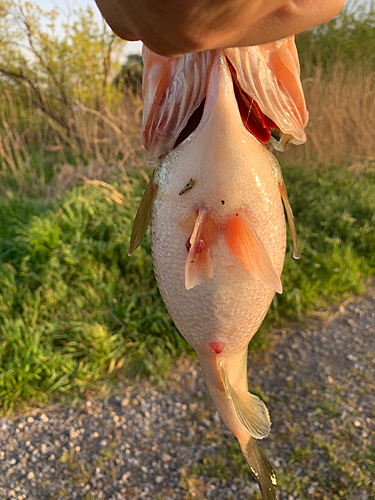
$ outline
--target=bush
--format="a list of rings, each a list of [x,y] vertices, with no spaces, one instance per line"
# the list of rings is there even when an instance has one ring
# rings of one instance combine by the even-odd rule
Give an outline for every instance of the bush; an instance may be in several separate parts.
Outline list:
[[[348,67],[354,63],[359,63],[375,70],[375,3],[359,4],[353,1],[347,3],[340,14],[330,21],[298,35],[296,41],[300,57],[303,76],[310,76],[314,68],[318,66],[329,74],[339,61]]]
[[[115,162],[119,168],[138,166],[143,150],[139,137],[141,101],[139,96],[124,93],[121,88],[112,85],[113,76],[120,71],[120,56],[125,42],[114,35],[106,25],[99,26],[90,7],[82,9],[67,18],[72,20],[63,24],[63,35],[54,28],[60,17],[58,10],[45,11],[32,2],[20,2],[16,5],[10,0],[0,0],[0,165],[2,173],[0,183],[24,189],[31,184],[44,184],[50,180],[58,163],[86,164],[93,160],[111,165]]]

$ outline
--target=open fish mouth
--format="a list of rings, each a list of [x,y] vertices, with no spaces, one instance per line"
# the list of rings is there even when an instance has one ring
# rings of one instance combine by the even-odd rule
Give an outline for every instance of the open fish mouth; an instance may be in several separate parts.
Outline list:
[[[203,116],[206,98],[204,98],[201,103],[198,107],[189,118],[187,123],[183,129],[178,136],[176,141],[172,147],[174,149],[187,139],[198,127],[200,123]]]
[[[236,70],[230,61],[226,56],[226,62],[231,72],[234,93],[243,125],[248,132],[252,134],[262,145],[267,146],[272,136],[275,141],[279,142],[281,137],[281,132],[277,124],[265,114],[263,113],[255,99],[243,90],[238,80]],[[184,128],[180,133],[172,149],[176,148],[194,132],[198,127],[203,116],[206,99],[205,97],[196,110],[193,112]]]
[[[242,89],[237,77],[236,71],[233,65],[227,57],[226,59],[231,73],[234,92],[241,118],[244,126],[262,145],[267,146],[270,140],[272,130],[278,131],[278,135],[280,138],[280,129],[267,115],[263,113],[255,99],[251,97]]]
[[[187,138],[197,130],[205,114],[205,108],[209,105],[210,97],[208,92],[210,79],[218,64],[231,75],[232,89],[243,125],[262,145],[266,146],[271,142],[276,149],[281,150],[288,141],[299,145],[307,140],[304,131],[308,117],[300,80],[299,65],[293,36],[278,42],[261,46],[223,49],[187,55],[173,59],[158,56],[145,47],[143,52],[144,62],[144,78],[143,82],[144,110],[142,129],[142,140],[149,153],[149,159],[153,160],[183,143]]]

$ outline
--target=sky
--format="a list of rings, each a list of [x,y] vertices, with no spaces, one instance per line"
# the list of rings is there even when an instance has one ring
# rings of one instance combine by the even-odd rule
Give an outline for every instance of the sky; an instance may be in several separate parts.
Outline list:
[[[90,6],[96,15],[97,21],[101,23],[102,17],[98,8],[94,0],[65,0],[61,1],[53,0],[33,0],[43,9],[48,10],[52,9],[57,6],[63,10],[67,10],[66,6],[70,6],[73,9],[78,9],[79,7],[83,7]],[[142,44],[139,40],[138,42],[127,42],[124,51],[124,55],[125,57],[132,53],[140,54],[142,49]]]
[[[96,15],[99,22],[102,18],[94,0],[65,0],[61,1],[55,0],[36,0],[36,2],[42,9],[48,10],[58,6],[64,10],[64,6],[70,5],[72,9],[81,7],[91,6]],[[142,43],[140,42],[127,42],[124,51],[124,56],[135,53],[139,54],[141,53]],[[373,0],[347,0],[347,3],[354,5],[370,5]]]

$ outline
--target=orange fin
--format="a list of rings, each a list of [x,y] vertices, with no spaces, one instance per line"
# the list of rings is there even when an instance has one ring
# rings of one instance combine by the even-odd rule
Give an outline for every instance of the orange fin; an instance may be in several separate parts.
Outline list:
[[[214,239],[215,228],[210,220],[206,210],[199,210],[192,235],[188,243],[190,246],[185,266],[185,288],[190,289],[202,282],[206,278],[212,278],[212,263],[210,246]]]
[[[279,277],[271,262],[267,252],[262,242],[248,218],[245,210],[240,209],[231,216],[227,223],[225,231],[225,236],[229,249],[245,269],[246,269],[268,287],[282,294],[282,285]]]

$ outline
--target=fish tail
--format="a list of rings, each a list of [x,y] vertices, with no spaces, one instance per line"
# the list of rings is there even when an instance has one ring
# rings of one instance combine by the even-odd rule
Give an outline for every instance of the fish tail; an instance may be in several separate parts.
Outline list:
[[[240,445],[248,467],[259,486],[261,491],[263,500],[278,500],[279,497],[276,488],[276,474],[272,466],[260,449],[257,442],[252,436],[244,445]]]
[[[209,376],[210,372],[207,368],[207,364],[202,363],[208,388],[212,398],[224,422],[236,437],[239,443],[248,467],[260,488],[263,500],[278,500],[276,474],[271,464],[263,454],[256,440],[265,438],[269,434],[271,425],[268,411],[264,403],[256,395],[247,392],[246,365],[240,372],[246,381],[236,379],[230,371],[231,366],[222,358],[218,363],[218,370],[222,389],[217,388]],[[237,367],[247,363],[247,347],[238,360]],[[231,383],[230,376],[235,382]]]

